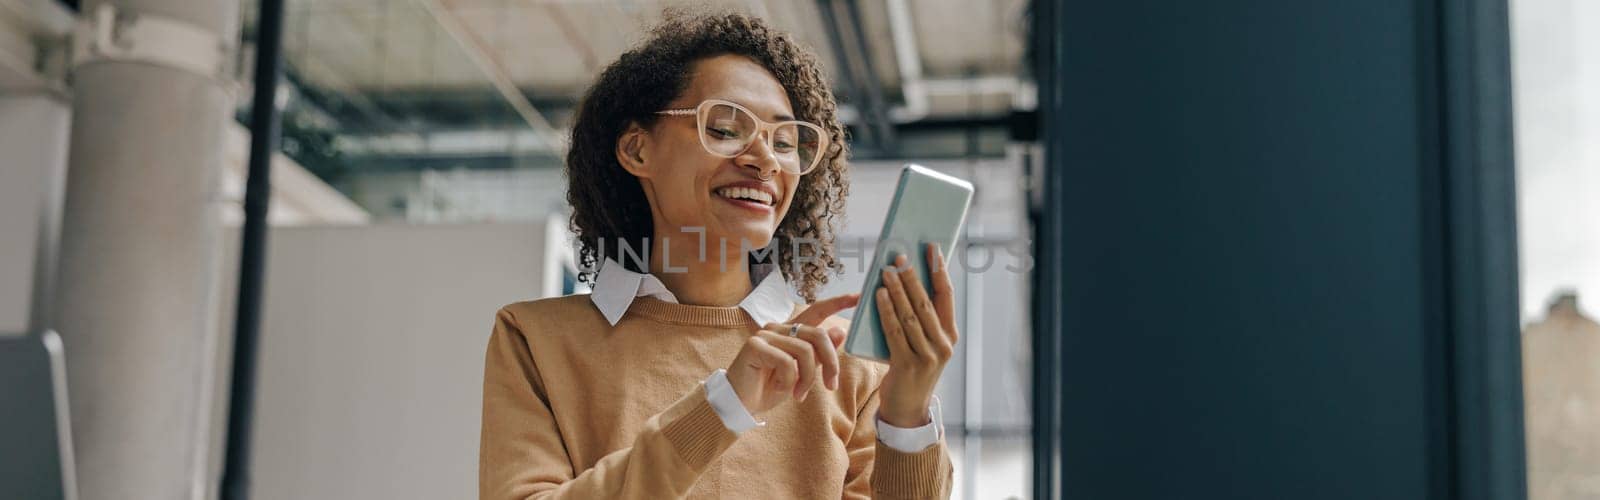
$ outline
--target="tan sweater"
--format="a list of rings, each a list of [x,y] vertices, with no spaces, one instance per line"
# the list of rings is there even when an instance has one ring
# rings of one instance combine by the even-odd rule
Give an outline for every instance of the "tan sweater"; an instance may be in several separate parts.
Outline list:
[[[845,355],[837,392],[819,386],[804,402],[787,402],[756,417],[768,423],[737,435],[727,429],[705,397],[703,382],[715,369],[726,367],[757,326],[741,308],[682,305],[640,296],[614,328],[608,324],[587,296],[575,295],[507,305],[497,313],[486,356],[480,455],[480,497],[486,499],[565,498],[706,498],[771,500],[789,498],[949,498],[954,472],[943,440],[918,453],[899,452],[877,441],[874,423],[885,365]]]

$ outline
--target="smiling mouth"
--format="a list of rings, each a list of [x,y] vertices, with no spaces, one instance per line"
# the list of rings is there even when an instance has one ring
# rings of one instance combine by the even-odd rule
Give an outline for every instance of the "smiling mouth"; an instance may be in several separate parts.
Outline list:
[[[723,198],[732,200],[758,204],[770,207],[775,205],[775,198],[770,194],[764,191],[756,189],[743,187],[725,187],[713,191],[716,195]]]

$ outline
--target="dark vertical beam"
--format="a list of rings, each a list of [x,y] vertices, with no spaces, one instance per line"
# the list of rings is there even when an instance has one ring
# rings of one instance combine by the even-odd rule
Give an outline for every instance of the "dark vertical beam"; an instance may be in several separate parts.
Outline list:
[[[1059,459],[1062,444],[1058,427],[1063,420],[1059,400],[1061,387],[1060,312],[1061,259],[1063,252],[1060,227],[1063,202],[1060,196],[1064,176],[1059,172],[1065,151],[1056,131],[1065,117],[1058,113],[1061,104],[1057,90],[1064,86],[1056,76],[1062,62],[1058,58],[1059,30],[1058,6],[1051,0],[1036,1],[1031,4],[1030,54],[1033,72],[1038,84],[1040,140],[1043,144],[1043,157],[1029,162],[1030,176],[1041,177],[1038,196],[1030,196],[1029,213],[1036,256],[1031,285],[1032,294],[1030,306],[1032,327],[1031,348],[1033,355],[1031,398],[1032,402],[1032,489],[1035,500],[1061,498]]]
[[[1428,356],[1423,360],[1424,386],[1428,388],[1425,398],[1425,420],[1435,423],[1427,429],[1427,481],[1430,500],[1456,499],[1458,482],[1454,436],[1459,432],[1454,409],[1455,362],[1451,352],[1449,309],[1449,271],[1447,261],[1450,252],[1445,221],[1446,192],[1444,184],[1446,166],[1443,160],[1443,127],[1445,118],[1440,97],[1442,71],[1440,61],[1442,38],[1437,16],[1439,0],[1415,0],[1418,11],[1415,33],[1418,65],[1417,91],[1418,139],[1422,146],[1419,150],[1418,175],[1420,179],[1418,197],[1422,235],[1419,241],[1422,254],[1420,278],[1424,285],[1422,329],[1423,347]]]
[[[221,491],[224,500],[248,499],[250,488],[250,464],[261,305],[267,244],[267,218],[271,192],[270,183],[271,159],[278,150],[281,130],[280,113],[275,99],[282,72],[281,42],[284,0],[261,0],[258,21],[253,102],[250,119],[251,145],[244,203],[245,219],[242,232],[240,276],[235,320],[235,332],[225,460]]]
[[[1451,369],[1451,435],[1453,498],[1466,500],[1521,499],[1527,495],[1522,393],[1515,188],[1512,122],[1512,101],[1508,14],[1506,0],[1436,0],[1422,3],[1434,7],[1437,18],[1437,77],[1439,149],[1443,167],[1441,183],[1444,242],[1448,249],[1442,262],[1447,277],[1442,292]]]

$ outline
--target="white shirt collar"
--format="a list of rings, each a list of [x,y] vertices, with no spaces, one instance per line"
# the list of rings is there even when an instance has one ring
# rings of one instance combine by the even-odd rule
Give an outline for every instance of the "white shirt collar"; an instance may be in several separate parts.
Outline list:
[[[591,296],[591,300],[610,324],[616,326],[635,298],[646,296],[673,303],[679,303],[674,294],[654,275],[632,271],[608,257],[599,269]],[[794,295],[781,272],[776,272],[776,264],[763,263],[750,266],[750,275],[753,286],[751,293],[737,305],[759,325],[786,321],[793,311]]]

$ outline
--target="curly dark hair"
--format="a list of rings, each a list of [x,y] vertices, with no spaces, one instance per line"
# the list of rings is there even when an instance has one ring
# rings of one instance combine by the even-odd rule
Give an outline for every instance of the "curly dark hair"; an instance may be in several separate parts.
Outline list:
[[[618,139],[632,122],[646,128],[654,125],[661,110],[688,88],[694,63],[707,58],[730,54],[748,57],[768,70],[785,89],[796,118],[818,124],[829,133],[829,147],[817,168],[801,177],[789,210],[773,235],[780,271],[808,302],[815,300],[816,291],[843,268],[835,257],[835,232],[842,223],[846,197],[849,191],[846,136],[837,116],[835,99],[815,55],[788,34],[771,28],[759,18],[733,13],[708,14],[668,11],[665,20],[653,28],[648,40],[626,52],[604,70],[583,98],[576,112],[565,169],[569,184],[568,200],[573,209],[570,223],[579,245],[580,280],[593,284],[605,243],[623,241],[638,249],[653,232],[652,214],[639,180],[618,163],[615,154]],[[796,246],[793,241],[815,242]]]

